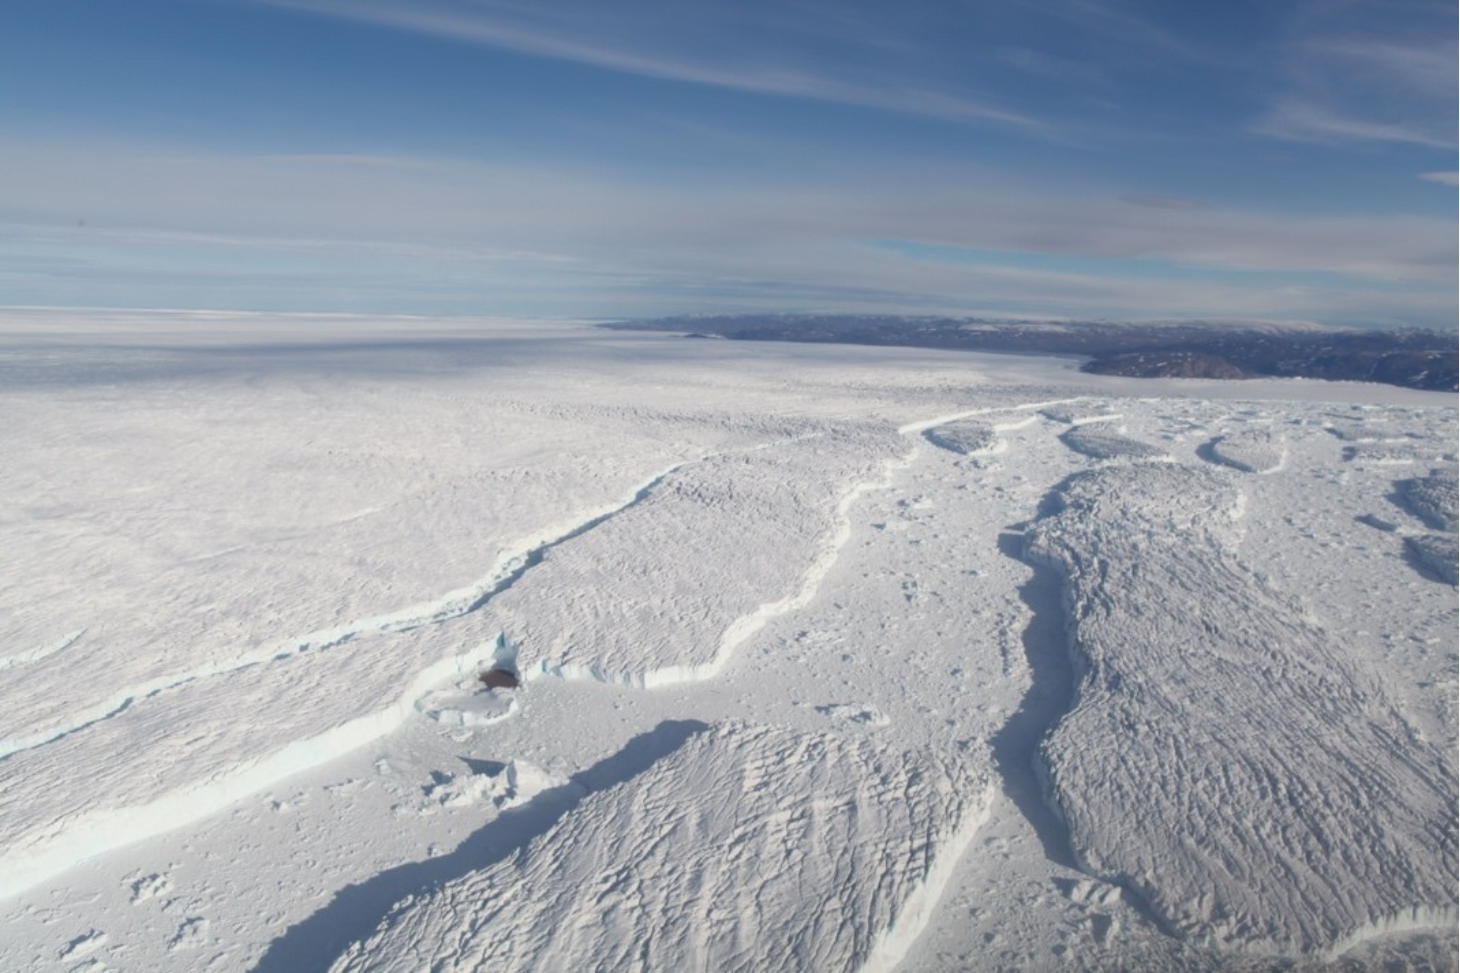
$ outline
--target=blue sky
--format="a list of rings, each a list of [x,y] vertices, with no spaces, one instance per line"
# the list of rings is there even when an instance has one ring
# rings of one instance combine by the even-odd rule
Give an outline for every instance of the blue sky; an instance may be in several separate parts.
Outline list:
[[[945,312],[1014,317],[1299,319],[1349,325],[1456,327],[1456,4],[1386,0],[1177,2],[1166,0],[661,2],[657,0],[7,0],[0,16],[0,304],[606,317],[755,309]]]

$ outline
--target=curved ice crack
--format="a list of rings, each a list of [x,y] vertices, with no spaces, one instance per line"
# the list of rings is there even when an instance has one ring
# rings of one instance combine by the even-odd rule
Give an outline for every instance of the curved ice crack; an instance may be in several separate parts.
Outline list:
[[[896,472],[907,467],[918,453],[915,449],[884,463],[880,477],[854,484],[837,502],[834,517],[836,525],[832,538],[806,572],[798,590],[786,597],[762,605],[730,623],[724,631],[714,658],[704,664],[667,666],[640,672],[613,669],[599,665],[544,659],[522,675],[528,681],[550,678],[596,682],[645,689],[708,681],[718,676],[743,644],[775,618],[806,606],[813,598],[851,536],[850,510],[864,493],[889,488]],[[903,437],[916,437],[931,429],[974,416],[1027,412],[1057,405],[1090,401],[1088,396],[1073,397],[972,410],[902,425],[897,431]],[[1038,417],[1030,416],[992,427],[996,430],[1017,429]]]
[[[477,611],[512,586],[543,559],[548,551],[588,532],[645,500],[666,478],[686,466],[729,454],[754,452],[818,438],[822,432],[811,432],[737,449],[717,451],[669,465],[639,485],[626,499],[596,510],[583,520],[545,532],[516,551],[499,558],[491,573],[474,584],[454,590],[433,601],[419,603],[391,613],[371,616],[327,629],[322,629],[180,672],[159,676],[120,690],[100,702],[73,713],[71,719],[33,733],[0,741],[0,762],[16,753],[42,746],[119,715],[138,703],[200,680],[220,676],[260,664],[284,661],[305,652],[329,650],[362,635],[404,632],[449,621]],[[83,634],[79,632],[64,644],[12,659],[32,661],[63,650]]]
[[[126,711],[136,703],[197,681],[234,672],[254,665],[287,660],[301,653],[331,649],[362,635],[405,632],[458,618],[481,609],[486,603],[516,583],[553,548],[587,532],[647,498],[663,480],[692,461],[680,461],[664,469],[637,487],[626,499],[596,511],[582,521],[551,531],[546,539],[535,539],[517,551],[499,558],[491,573],[472,585],[451,591],[435,601],[418,603],[395,612],[363,618],[332,628],[322,629],[184,671],[160,676],[125,688],[98,703],[74,713],[71,719],[28,735],[0,741],[0,760],[22,751],[45,745]],[[64,644],[36,658],[65,649]]]
[[[1076,404],[1092,400],[1091,396],[1077,396],[1068,398],[1054,399],[1036,402],[967,410],[906,424],[898,428],[898,433],[905,436],[920,434],[930,429],[964,419],[974,417],[1041,409],[1061,405]]]
[[[418,702],[441,683],[469,674],[500,657],[505,642],[499,637],[464,653],[443,659],[419,671],[395,700],[383,708],[334,727],[318,735],[290,743],[256,761],[241,764],[193,786],[175,790],[145,804],[130,807],[102,809],[83,815],[23,851],[0,855],[0,899],[11,897],[84,861],[202,819],[240,799],[305,770],[333,760],[392,732],[416,712]]]
[[[0,672],[15,666],[38,661],[65,650],[77,642],[87,630],[83,628],[65,636],[55,643],[25,652],[0,658]]]
[[[896,473],[910,464],[916,454],[915,450],[884,462],[880,477],[856,483],[838,500],[834,514],[835,529],[830,540],[808,568],[798,589],[785,597],[762,605],[731,622],[722,633],[716,654],[709,662],[697,665],[667,666],[642,672],[612,671],[599,666],[543,660],[523,675],[527,681],[549,678],[598,682],[647,689],[711,680],[720,674],[734,656],[738,648],[775,618],[804,607],[812,600],[839,557],[852,532],[850,510],[865,493],[889,488]]]
[[[959,861],[979,831],[991,816],[996,789],[991,785],[985,789],[982,801],[972,806],[960,822],[956,832],[936,854],[926,877],[913,888],[903,901],[893,924],[882,933],[858,973],[892,973],[902,962],[911,948],[926,928],[944,894]]]

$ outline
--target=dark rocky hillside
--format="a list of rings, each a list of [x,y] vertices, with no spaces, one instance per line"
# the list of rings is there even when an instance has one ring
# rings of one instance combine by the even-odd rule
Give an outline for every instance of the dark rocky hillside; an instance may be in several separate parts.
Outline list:
[[[885,315],[768,315],[690,316],[606,324],[615,329],[664,331],[740,340],[824,342],[1034,354],[1078,355],[1090,359],[1081,367],[1087,372],[1145,377],[1189,377],[1235,379],[1264,376],[1374,382],[1433,391],[1460,391],[1456,335],[1425,331],[1354,331],[1283,325],[1228,325],[1200,323],[1025,322]]]

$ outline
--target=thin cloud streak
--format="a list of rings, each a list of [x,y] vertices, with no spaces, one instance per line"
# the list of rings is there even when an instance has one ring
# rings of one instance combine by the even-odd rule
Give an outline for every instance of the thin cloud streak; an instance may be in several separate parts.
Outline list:
[[[270,308],[349,311],[374,309],[412,313],[480,313],[482,295],[489,295],[494,313],[600,317],[743,308],[822,310],[905,311],[1048,318],[1281,318],[1397,326],[1439,320],[1454,312],[1449,293],[1417,290],[1385,295],[1361,288],[1320,289],[1276,283],[1254,287],[1211,281],[1168,281],[1002,267],[965,267],[913,259],[864,247],[779,246],[714,254],[681,254],[645,265],[628,253],[585,265],[444,266],[438,263],[360,266],[356,253],[339,262],[301,262],[297,251],[283,252],[276,261],[238,266],[227,260],[207,261],[211,247],[191,243],[184,267],[149,266],[145,235],[133,239],[125,251],[78,256],[73,249],[61,264],[46,268],[45,250],[28,246],[52,286],[30,303],[75,303],[76,285],[84,281],[98,301],[127,303],[138,290],[169,306],[227,306],[266,286]],[[31,242],[12,232],[6,235],[18,244]]]
[[[149,5],[147,16],[76,18],[48,0],[15,0],[16,68],[34,81],[28,103],[0,111],[0,300],[85,293],[155,305],[149,293],[302,305],[531,313],[636,313],[650,307],[829,305],[1019,311],[1027,316],[1246,314],[1455,324],[1456,253],[1453,198],[1430,183],[1454,186],[1455,8],[1430,0],[1308,0],[1210,5],[1124,0],[1024,0],[1008,4],[937,0],[621,0],[221,0]]]
[[[425,159],[203,156],[95,143],[38,148],[0,145],[0,213],[9,252],[31,257],[5,275],[12,293],[62,294],[88,278],[107,294],[129,275],[165,289],[209,284],[228,294],[268,283],[275,305],[318,308],[389,292],[395,280],[393,310],[439,305],[447,296],[516,313],[633,314],[648,308],[767,304],[930,307],[1032,315],[1291,316],[1347,321],[1366,309],[1373,320],[1440,323],[1454,316],[1455,238],[1450,222],[1414,217],[1311,217],[1248,213],[1154,195],[1098,198],[1005,185],[973,190],[951,178],[913,178],[896,194],[859,184],[719,186],[714,192],[618,179],[579,170],[478,165]],[[877,247],[878,240],[966,249],[968,261],[927,258]],[[1071,260],[1104,261],[1103,268],[1074,272],[1051,269]]]
[[[1455,140],[1435,136],[1420,126],[1397,124],[1337,114],[1319,105],[1296,99],[1281,102],[1253,127],[1255,133],[1290,141],[1329,144],[1347,141],[1374,141],[1407,144],[1440,149],[1455,148]]]
[[[696,62],[658,52],[653,53],[513,26],[479,8],[468,14],[388,4],[342,2],[338,0],[262,0],[271,5],[319,15],[341,18],[647,77],[758,94],[808,99],[967,123],[979,122],[996,124],[1051,138],[1059,136],[1039,119],[957,93],[906,86],[887,78],[872,84],[854,83],[790,67],[717,68],[706,62]]]
[[[1156,51],[1186,60],[1199,61],[1211,61],[1218,60],[1211,53],[1187,41],[1178,35],[1126,9],[1123,5],[1109,0],[1051,0],[1050,10],[1079,21],[1104,35],[1107,39],[1122,43],[1136,42],[1148,51]]]
[[[1405,85],[1428,97],[1444,98],[1453,96],[1456,82],[1455,44],[1435,43],[1427,45],[1348,40],[1320,42],[1310,45],[1313,51],[1347,61],[1355,67],[1378,73],[1392,82]]]
[[[1219,270],[1316,271],[1383,281],[1454,282],[1456,248],[1453,224],[1441,219],[1410,216],[1287,216],[1202,206],[1159,196],[1096,197],[1008,183],[972,190],[954,174],[911,173],[896,192],[847,177],[812,186],[788,180],[776,185],[720,183],[715,189],[666,186],[571,168],[497,166],[405,158],[361,166],[327,157],[186,157],[101,143],[41,148],[0,144],[0,216],[14,223],[66,225],[85,218],[94,226],[249,238],[362,240],[498,253],[536,253],[596,261],[609,253],[640,253],[657,260],[681,252],[716,255],[778,243],[897,240],[1006,252],[1110,259],[1157,259]]]
[[[1327,9],[1328,16],[1303,24],[1302,33],[1275,55],[1283,66],[1282,83],[1273,94],[1268,111],[1252,126],[1255,133],[1285,140],[1334,145],[1343,142],[1380,142],[1443,149],[1455,148],[1456,49],[1454,8],[1433,7],[1433,16],[1417,20],[1384,16],[1383,6],[1360,1]],[[1368,10],[1361,29],[1341,18]]]

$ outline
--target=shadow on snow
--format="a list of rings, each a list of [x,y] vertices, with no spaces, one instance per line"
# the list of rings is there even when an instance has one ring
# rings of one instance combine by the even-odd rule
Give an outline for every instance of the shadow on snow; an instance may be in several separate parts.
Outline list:
[[[454,851],[442,856],[399,865],[338,891],[328,904],[291,927],[274,940],[254,968],[252,973],[307,973],[326,970],[351,942],[370,935],[395,904],[408,896],[429,892],[456,878],[496,864],[542,835],[589,794],[631,779],[683,745],[692,736],[708,728],[703,722],[687,720],[663,722],[652,730],[632,739],[623,749],[572,777],[568,784],[542,792],[522,806],[505,811],[462,841]],[[469,765],[487,763],[468,760]]]

